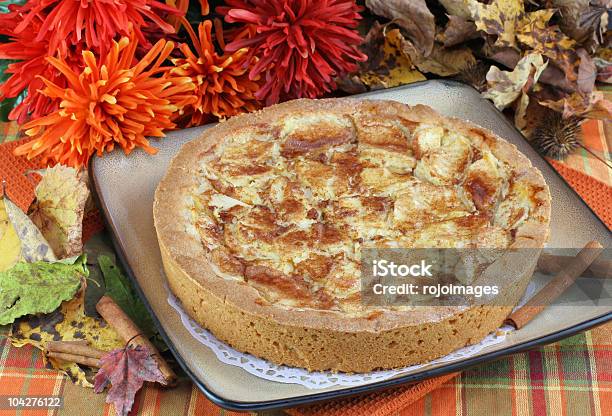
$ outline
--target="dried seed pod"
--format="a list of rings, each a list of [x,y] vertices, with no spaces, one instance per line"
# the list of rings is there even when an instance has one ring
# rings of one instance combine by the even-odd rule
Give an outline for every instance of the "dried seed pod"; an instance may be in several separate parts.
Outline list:
[[[455,80],[465,83],[472,86],[476,89],[481,92],[486,89],[487,85],[486,75],[490,67],[491,66],[481,61],[477,61],[467,65],[455,76]]]
[[[561,114],[553,111],[548,111],[538,124],[534,130],[532,143],[538,152],[545,156],[560,160],[566,157],[582,144],[580,125],[583,119],[578,117],[572,116],[564,119]]]

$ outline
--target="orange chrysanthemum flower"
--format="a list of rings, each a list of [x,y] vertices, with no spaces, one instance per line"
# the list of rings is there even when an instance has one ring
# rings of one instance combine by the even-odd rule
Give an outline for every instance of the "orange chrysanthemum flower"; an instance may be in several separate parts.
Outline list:
[[[181,77],[171,74],[168,67],[162,65],[175,46],[172,42],[159,41],[136,65],[134,59],[137,43],[133,34],[131,38],[124,37],[113,43],[107,55],[98,62],[91,51],[83,51],[82,56],[84,68],[79,74],[70,68],[62,58],[48,58],[49,62],[63,74],[67,81],[67,87],[63,88],[44,78],[45,89],[41,93],[60,101],[60,108],[46,116],[30,122],[22,127],[33,140],[15,149],[16,155],[26,155],[29,159],[41,154],[45,162],[54,162],[76,167],[86,166],[91,156],[113,150],[116,144],[128,154],[137,146],[152,154],[157,152],[149,143],[145,136],[164,137],[163,130],[175,128],[173,120],[180,108],[192,102],[194,85],[189,77]]]
[[[252,80],[247,76],[251,65],[256,60],[247,56],[247,49],[243,48],[232,53],[219,55],[216,51],[212,36],[212,22],[208,20],[201,23],[198,28],[199,36],[197,36],[189,23],[183,20],[183,24],[187,30],[196,49],[195,54],[187,44],[181,44],[180,49],[185,58],[171,59],[175,66],[172,72],[177,75],[191,77],[196,87],[194,91],[196,101],[185,108],[185,116],[190,117],[187,122],[188,126],[200,125],[208,121],[213,116],[220,118],[229,117],[244,112],[252,111],[260,107],[254,95],[259,88],[257,82],[258,78]],[[222,49],[224,45],[222,30],[219,23],[216,27],[216,38]]]

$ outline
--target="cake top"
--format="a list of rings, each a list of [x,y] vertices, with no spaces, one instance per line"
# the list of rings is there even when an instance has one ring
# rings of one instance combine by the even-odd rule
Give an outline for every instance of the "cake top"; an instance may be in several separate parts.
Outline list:
[[[200,163],[193,169],[196,180],[191,188],[190,218],[207,257],[219,278],[239,280],[256,289],[263,303],[293,307],[354,313],[364,309],[360,293],[361,249],[367,247],[430,248],[508,248],[521,235],[529,236],[530,225],[548,223],[548,190],[541,176],[513,146],[476,126],[441,116],[426,106],[411,107],[393,102],[355,101],[344,100],[344,105],[299,107],[275,117],[272,122],[253,122],[237,126],[197,156]]]

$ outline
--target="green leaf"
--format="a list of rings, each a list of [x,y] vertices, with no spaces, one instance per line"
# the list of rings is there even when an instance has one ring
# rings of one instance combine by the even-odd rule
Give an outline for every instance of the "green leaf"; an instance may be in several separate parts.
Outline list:
[[[157,332],[151,316],[143,303],[132,287],[129,281],[110,257],[101,254],[98,258],[98,264],[104,277],[104,281],[106,288],[106,294],[112,298],[117,304],[143,332],[149,338],[153,338],[152,341],[160,341],[156,336]]]
[[[98,263],[98,257],[102,255],[108,256],[114,260],[114,254],[111,240],[107,233],[96,233],[88,239],[83,248],[88,258],[89,277],[87,280],[88,284],[86,288],[85,295],[84,306],[85,314],[90,317],[101,318],[96,309],[96,305],[100,298],[106,293],[106,289],[103,275]]]
[[[0,121],[5,122],[10,121],[8,117],[10,113],[17,104],[18,106],[20,96],[12,98],[6,98],[0,101]]]
[[[9,112],[25,98],[25,89],[19,96],[11,98],[6,98],[0,101],[0,121],[9,121],[8,118]],[[6,72],[8,65],[17,61],[4,59],[0,59],[0,84],[4,83],[11,75]],[[0,12],[2,12],[3,4],[5,3],[0,3]]]
[[[80,286],[81,279],[88,275],[84,255],[69,262],[65,261],[52,263],[44,262],[26,263],[20,262],[8,270],[0,273],[0,326],[14,322],[16,318],[29,314],[44,313],[49,313],[58,308],[63,301],[72,299]]]
[[[3,0],[0,4],[0,13],[8,13],[9,11],[9,5],[15,4],[17,5],[21,5],[25,4],[26,0]]]

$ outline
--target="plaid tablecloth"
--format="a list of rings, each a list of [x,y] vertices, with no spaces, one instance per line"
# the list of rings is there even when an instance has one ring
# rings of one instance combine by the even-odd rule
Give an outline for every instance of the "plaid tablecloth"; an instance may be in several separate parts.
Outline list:
[[[527,352],[518,354],[466,371],[394,414],[403,416],[444,415],[496,416],[501,415],[566,415],[573,416],[594,415],[601,416],[612,415],[612,324],[608,324],[556,343]],[[30,347],[12,348],[5,337],[0,334],[0,395],[8,394],[21,395],[52,394],[64,396],[64,409],[56,411],[22,411],[20,415],[104,415],[113,416],[113,409],[104,402],[104,395],[97,395],[91,390],[74,385],[58,372],[44,368],[38,351]],[[149,384],[137,395],[133,414],[146,415],[232,415],[236,412],[224,411],[212,404],[188,380],[183,380],[175,389],[165,389]],[[0,410],[0,416],[12,415],[16,412]],[[350,414],[360,414],[359,410],[352,410]],[[348,413],[335,412],[339,415]]]
[[[393,406],[368,406],[355,400],[323,406],[291,410],[292,414],[330,414],[463,415],[596,415],[601,416],[612,415],[612,323],[602,326],[553,344],[498,360],[466,371],[457,377],[433,383],[420,391],[408,394],[384,393]],[[60,410],[41,410],[19,411],[19,415],[114,415],[112,407],[104,403],[104,395],[97,395],[91,390],[74,385],[58,372],[44,368],[39,351],[27,346],[19,349],[11,346],[6,336],[7,328],[0,327],[0,395],[32,395],[53,394],[64,396],[64,408]],[[153,385],[146,385],[137,396],[132,414],[151,415],[203,415],[236,414],[221,409],[212,404],[188,380],[183,379],[176,388],[166,389]],[[582,150],[557,167],[572,185],[581,184],[584,198],[598,205],[601,213],[608,213],[612,204],[612,171],[588,152]],[[589,121],[583,128],[585,145],[610,162],[612,143],[612,126],[610,122]],[[18,128],[12,123],[0,123],[0,143],[18,138]],[[0,410],[0,415],[14,415],[14,411]],[[583,192],[588,190],[597,189],[596,193],[590,196]]]

